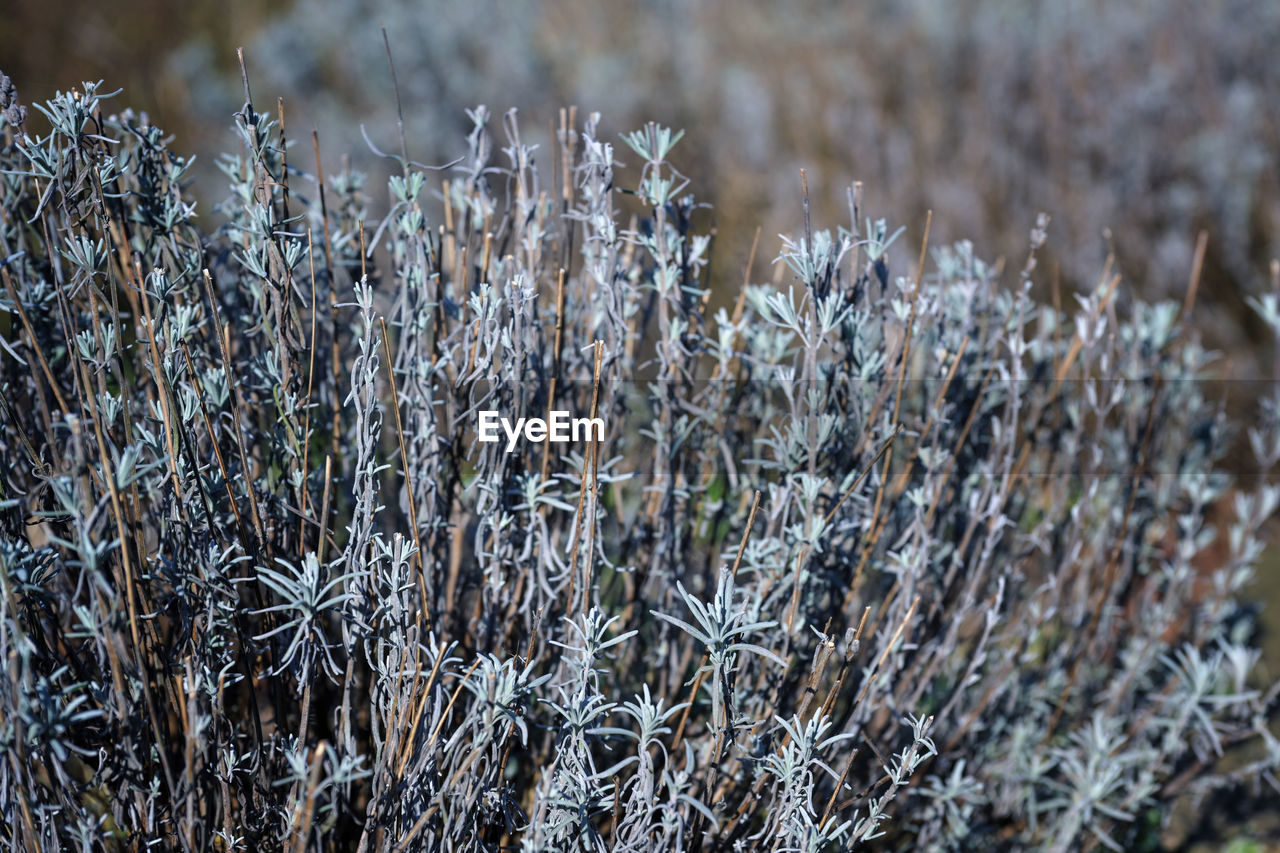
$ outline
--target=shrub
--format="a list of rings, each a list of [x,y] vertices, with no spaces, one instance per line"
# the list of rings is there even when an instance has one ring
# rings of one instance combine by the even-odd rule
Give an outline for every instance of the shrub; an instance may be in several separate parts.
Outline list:
[[[241,151],[219,161],[232,190],[215,225],[199,221],[183,183],[191,162],[171,151],[161,130],[128,111],[108,116],[98,84],[42,104],[52,132],[32,138],[10,86],[3,90],[4,469],[0,539],[3,742],[0,806],[11,848],[336,849],[847,849],[871,843],[907,849],[1121,849],[1141,843],[1177,796],[1203,797],[1274,779],[1280,745],[1266,727],[1278,690],[1257,687],[1241,591],[1263,549],[1258,532],[1280,499],[1266,478],[1235,490],[1219,466],[1231,429],[1205,380],[1212,360],[1188,325],[1191,303],[1127,303],[1110,266],[1072,312],[1034,303],[1029,293],[1049,219],[1034,223],[1027,260],[1008,287],[968,243],[930,249],[926,222],[917,266],[896,275],[885,249],[902,235],[866,213],[853,187],[847,228],[814,229],[805,189],[803,228],[780,244],[778,285],[756,285],[752,261],[732,305],[713,311],[707,284],[713,237],[669,156],[680,135],[652,124],[611,144],[599,117],[562,113],[548,181],[510,112],[494,138],[485,108],[473,110],[465,154],[445,175],[396,155],[387,215],[366,230],[369,193],[359,172],[307,172],[279,121],[246,104],[235,117]],[[605,435],[563,444],[476,441],[481,409],[521,418],[558,410],[603,418]],[[1263,473],[1280,458],[1280,402],[1270,402],[1248,434]],[[1223,756],[1244,741],[1258,749],[1232,770]],[[1280,333],[1280,296],[1255,308]],[[1227,499],[1232,510],[1218,532],[1208,512]]]

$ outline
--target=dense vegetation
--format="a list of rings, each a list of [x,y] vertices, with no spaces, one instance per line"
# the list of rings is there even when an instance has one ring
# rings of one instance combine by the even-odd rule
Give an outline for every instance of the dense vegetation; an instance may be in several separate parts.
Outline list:
[[[35,136],[7,78],[0,87],[2,411],[0,797],[4,842],[13,849],[357,850],[446,849],[1133,849],[1152,845],[1175,799],[1197,803],[1275,780],[1280,743],[1268,729],[1278,690],[1255,682],[1250,612],[1238,599],[1263,549],[1258,532],[1280,500],[1265,476],[1234,487],[1220,465],[1234,431],[1206,379],[1212,361],[1191,327],[1199,270],[1180,302],[1134,302],[1111,261],[1075,307],[1037,304],[1030,295],[1050,219],[1031,222],[1028,256],[1012,276],[983,261],[972,245],[931,246],[928,221],[912,225],[914,266],[895,269],[887,246],[910,239],[862,209],[861,187],[849,187],[845,227],[814,227],[807,185],[772,269],[754,250],[731,304],[716,309],[707,286],[714,235],[670,157],[680,135],[653,124],[617,139],[598,116],[561,112],[554,151],[526,146],[515,116],[474,110],[462,158],[440,171],[394,154],[387,216],[367,222],[371,189],[355,170],[323,176],[317,136],[289,147],[283,109],[260,114],[249,96],[235,118],[240,151],[219,161],[231,193],[214,215],[200,217],[184,183],[190,165],[144,117],[109,112],[95,84],[40,105],[52,131]],[[605,419],[603,441],[506,446],[475,441],[479,410],[535,417],[555,408]],[[1267,400],[1246,435],[1262,474],[1280,461],[1280,401]],[[1280,295],[1254,301],[1262,321],[1280,335]],[[1244,763],[1223,756],[1250,743]]]

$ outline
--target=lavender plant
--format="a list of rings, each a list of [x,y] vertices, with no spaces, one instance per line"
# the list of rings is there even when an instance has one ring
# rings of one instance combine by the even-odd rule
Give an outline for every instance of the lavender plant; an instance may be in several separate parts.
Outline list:
[[[1,815],[9,849],[358,850],[1128,849],[1149,839],[1151,814],[1276,782],[1280,745],[1270,727],[1280,690],[1259,681],[1244,594],[1280,493],[1266,477],[1234,485],[1221,466],[1231,432],[1193,326],[1194,288],[1182,304],[1129,301],[1111,262],[1070,312],[1031,299],[1049,218],[1034,223],[1027,260],[1009,283],[968,244],[930,247],[926,221],[916,265],[901,270],[887,246],[907,238],[863,210],[859,186],[849,189],[847,226],[815,229],[805,188],[799,233],[781,241],[772,282],[759,281],[754,257],[728,305],[708,289],[713,236],[672,159],[681,135],[654,124],[616,138],[598,116],[562,111],[552,152],[525,144],[515,115],[472,111],[464,155],[442,173],[413,162],[403,141],[381,220],[369,219],[373,190],[355,170],[324,177],[318,136],[306,168],[289,145],[283,104],[271,118],[247,99],[235,118],[241,151],[220,161],[231,190],[215,222],[200,221],[184,180],[189,164],[144,117],[108,111],[102,86],[88,83],[39,107],[53,129],[35,136],[6,80],[0,158],[4,478],[0,479]],[[567,411],[604,422],[574,442],[482,442],[478,414],[492,409],[513,418]],[[1280,459],[1280,399],[1273,390],[1248,436],[1263,475]],[[1280,337],[1280,282],[1254,308]]]

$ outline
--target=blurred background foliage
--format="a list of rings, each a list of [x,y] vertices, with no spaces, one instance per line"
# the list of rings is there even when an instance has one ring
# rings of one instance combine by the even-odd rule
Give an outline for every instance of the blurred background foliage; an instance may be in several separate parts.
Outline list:
[[[817,222],[847,222],[844,185],[863,181],[868,209],[913,226],[932,208],[934,245],[971,238],[988,254],[1020,260],[1036,211],[1054,215],[1044,268],[1067,288],[1090,288],[1112,249],[1128,282],[1147,298],[1182,296],[1198,231],[1210,234],[1200,319],[1212,343],[1234,346],[1263,338],[1242,301],[1266,286],[1268,263],[1280,253],[1280,121],[1279,4],[1266,0],[1065,0],[1051,3],[1008,3],[1001,0],[791,0],[647,0],[625,3],[590,0],[298,0],[292,4],[161,0],[4,0],[0,56],[27,103],[86,79],[104,79],[176,136],[176,147],[201,154],[198,194],[207,210],[223,193],[213,156],[227,144],[230,115],[244,101],[234,49],[243,44],[255,96],[262,102],[283,98],[291,137],[301,139],[317,128],[327,161],[352,153],[357,169],[381,170],[360,131],[385,150],[397,150],[394,97],[379,25],[390,33],[412,158],[441,163],[458,151],[467,108],[482,102],[497,114],[518,105],[527,125],[542,127],[544,144],[561,105],[601,111],[618,132],[652,119],[689,130],[680,165],[716,212],[722,275],[737,277],[757,224],[763,223],[762,257],[776,255],[776,233],[799,207],[799,169],[807,168]],[[309,150],[292,158],[307,168]]]

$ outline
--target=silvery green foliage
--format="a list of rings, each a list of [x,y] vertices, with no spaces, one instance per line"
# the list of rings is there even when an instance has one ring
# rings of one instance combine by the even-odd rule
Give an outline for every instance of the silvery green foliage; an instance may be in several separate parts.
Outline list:
[[[1280,501],[1267,476],[1234,485],[1221,466],[1233,430],[1205,376],[1213,363],[1177,304],[1131,302],[1109,275],[1063,312],[1031,298],[1049,219],[1034,222],[1026,261],[1006,285],[969,243],[929,248],[922,269],[891,266],[910,234],[864,212],[856,189],[844,227],[803,226],[777,243],[776,285],[751,279],[723,305],[707,286],[712,244],[678,159],[681,135],[656,124],[616,137],[598,116],[563,116],[550,151],[530,145],[514,115],[471,110],[461,159],[442,176],[398,157],[382,221],[365,221],[381,197],[350,167],[321,181],[289,155],[278,124],[246,104],[235,116],[241,151],[221,161],[231,190],[214,224],[197,220],[179,159],[156,128],[128,112],[110,115],[97,85],[43,104],[54,130],[35,138],[6,99],[0,160],[3,347],[0,507],[0,745],[0,809],[10,849],[543,850],[1125,849],[1149,841],[1150,818],[1276,783],[1280,745],[1268,728],[1278,691],[1259,682],[1243,592],[1264,549],[1259,532]],[[518,418],[560,409],[604,418],[603,439],[514,447],[476,440],[481,409]],[[1265,475],[1280,461],[1280,397],[1241,435]],[[1280,309],[1273,293],[1253,306],[1279,337]]]

